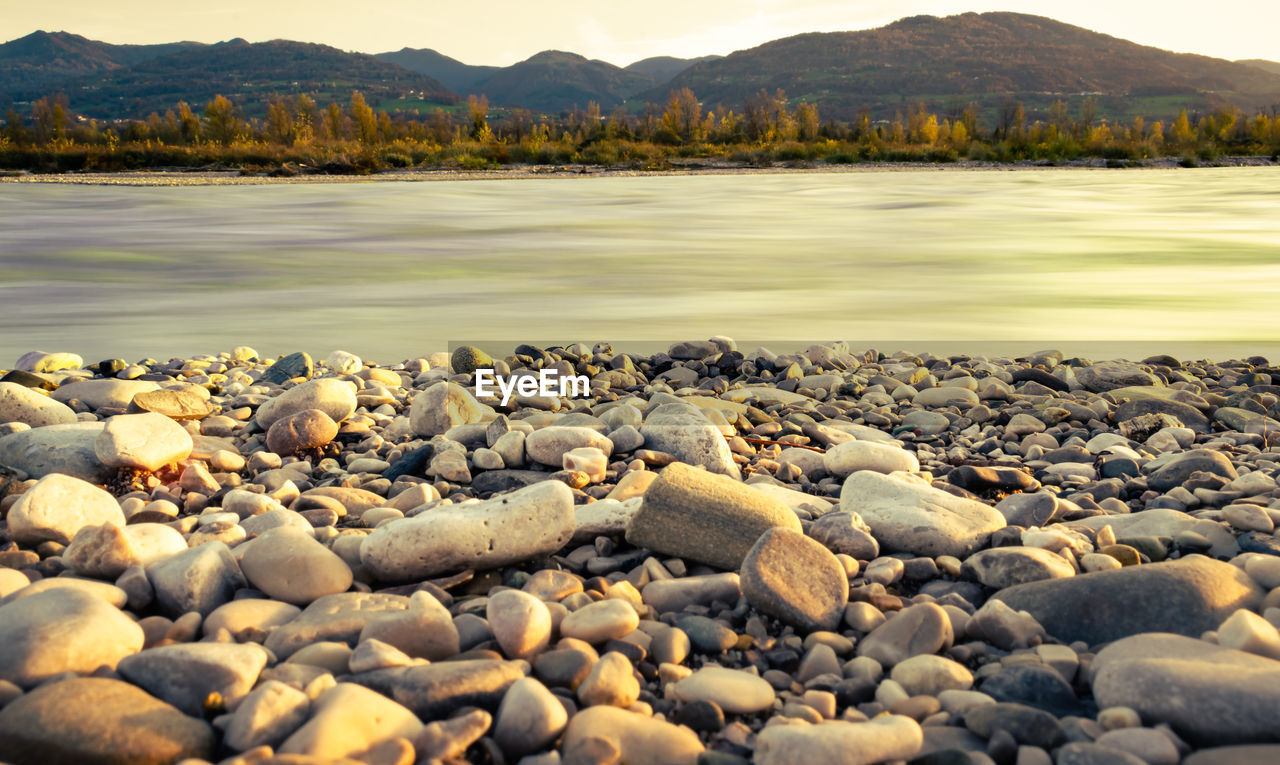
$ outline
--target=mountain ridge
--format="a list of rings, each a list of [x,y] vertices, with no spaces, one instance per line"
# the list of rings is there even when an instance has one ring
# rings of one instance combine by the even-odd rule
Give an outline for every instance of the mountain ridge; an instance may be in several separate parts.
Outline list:
[[[154,46],[118,46],[63,32],[37,32],[0,45],[0,108],[57,92],[67,93],[73,110],[94,117],[139,117],[182,100],[195,104],[221,92],[250,113],[261,110],[267,98],[299,92],[342,102],[359,89],[371,103],[440,105],[457,102],[459,95],[484,94],[495,107],[520,107],[554,115],[595,102],[604,112],[620,107],[636,113],[647,103],[664,104],[670,92],[688,87],[707,108],[723,105],[738,111],[761,90],[816,104],[823,118],[848,119],[863,111],[885,120],[921,105],[954,116],[971,102],[990,115],[1023,101],[1031,118],[1045,118],[1055,101],[1068,101],[1074,109],[1090,99],[1098,115],[1123,120],[1140,114],[1150,119],[1170,119],[1181,108],[1203,111],[1229,106],[1250,110],[1280,104],[1280,63],[1257,60],[1239,62],[1161,50],[1040,16],[995,12],[904,18],[880,28],[848,32],[814,32],[782,38],[720,57],[650,57],[623,67],[564,51],[543,51],[508,67],[469,65],[426,47],[372,55],[346,52],[328,46],[283,40],[252,44],[240,39],[215,44],[171,43]]]

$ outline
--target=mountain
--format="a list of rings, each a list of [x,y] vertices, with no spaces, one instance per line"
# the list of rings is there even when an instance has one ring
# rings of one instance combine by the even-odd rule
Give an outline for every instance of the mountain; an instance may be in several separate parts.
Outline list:
[[[625,70],[653,79],[660,83],[665,83],[694,64],[721,58],[720,56],[709,55],[690,59],[686,59],[667,56],[652,57],[635,62],[625,67]]]
[[[850,118],[865,106],[877,117],[890,117],[920,102],[945,111],[975,101],[989,111],[1013,99],[1024,101],[1034,117],[1056,99],[1095,95],[1101,115],[1145,114],[1148,118],[1165,118],[1184,106],[1211,107],[1224,101],[1249,109],[1280,102],[1280,76],[1250,66],[1205,56],[1173,53],[1141,45],[1041,17],[1014,13],[969,13],[948,17],[918,16],[866,31],[804,34],[781,39],[691,67],[660,88],[640,94],[640,98],[657,102],[672,88],[690,87],[705,104],[723,103],[737,108],[759,90],[783,88],[790,99],[816,102],[823,117]]]
[[[94,118],[142,117],[153,111],[164,112],[182,99],[197,107],[221,93],[251,116],[263,114],[267,101],[276,95],[309,94],[323,105],[327,101],[347,102],[353,90],[360,90],[371,105],[408,96],[438,103],[454,103],[457,95],[434,79],[379,60],[370,55],[344,52],[328,46],[280,40],[254,44],[237,39],[213,45],[197,47],[139,61],[129,66],[102,68],[96,73],[38,87],[0,87],[0,102],[33,100],[53,89],[67,94],[72,111]]]
[[[36,31],[29,35],[0,45],[0,82],[5,90],[16,89],[37,90],[72,78],[87,76],[120,69],[151,59],[205,47],[201,43],[185,42],[156,45],[114,45],[89,39],[71,33]]]
[[[281,40],[252,44],[239,39],[217,44],[113,45],[62,32],[37,32],[0,45],[0,109],[55,93],[67,93],[72,111],[96,118],[143,117],[184,100],[196,107],[222,92],[250,116],[261,116],[270,97],[305,92],[320,102],[348,102],[352,90],[360,90],[374,107],[418,113],[458,101],[458,94],[485,94],[493,105],[556,113],[597,102],[605,113],[620,105],[635,112],[646,102],[664,104],[670,91],[688,86],[707,107],[723,104],[738,111],[758,91],[783,89],[791,101],[815,102],[823,119],[849,120],[866,108],[875,119],[890,119],[922,103],[930,110],[952,118],[973,101],[988,125],[1018,100],[1030,119],[1047,119],[1053,102],[1066,100],[1074,117],[1088,97],[1098,118],[1169,120],[1182,108],[1202,112],[1230,104],[1248,111],[1280,105],[1280,63],[1258,60],[1239,62],[1164,51],[1037,16],[1001,13],[910,17],[874,30],[794,35],[722,57],[644,59],[624,68],[568,52],[545,51],[509,67],[471,66],[429,49],[404,49],[375,56],[346,52],[328,46]]]
[[[605,111],[611,110],[636,93],[658,85],[654,78],[625,70],[607,62],[587,59],[577,54],[558,51],[543,51],[524,61],[496,71],[473,85],[470,92],[486,95],[492,104],[519,106],[537,111],[558,112],[578,107],[584,108],[593,100]]]
[[[378,59],[436,79],[454,92],[468,94],[475,83],[497,71],[501,67],[469,65],[440,53],[432,49],[414,49],[406,47],[398,51],[375,54]]]
[[[1280,62],[1273,61],[1262,59],[1248,59],[1246,60],[1238,60],[1236,63],[1249,66],[1275,74],[1280,74]]]

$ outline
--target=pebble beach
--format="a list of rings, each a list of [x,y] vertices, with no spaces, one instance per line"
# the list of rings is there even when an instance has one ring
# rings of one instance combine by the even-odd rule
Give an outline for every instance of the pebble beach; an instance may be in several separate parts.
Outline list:
[[[1046,349],[1019,356],[942,356],[829,343],[780,354],[720,336],[641,355],[606,343],[519,347],[501,359],[469,344],[389,362],[338,351],[265,358],[248,346],[188,358],[125,360],[32,350],[0,375],[0,762],[29,763],[679,764],[1274,765],[1280,757],[1280,369],[1266,358],[1089,360]],[[585,376],[590,388],[576,396],[476,396],[477,369],[502,377]]]

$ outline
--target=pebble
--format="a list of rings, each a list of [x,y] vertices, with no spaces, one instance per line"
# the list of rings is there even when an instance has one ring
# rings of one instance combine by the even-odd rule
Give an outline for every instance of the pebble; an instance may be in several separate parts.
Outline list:
[[[578,686],[576,691],[577,697],[584,706],[607,705],[626,708],[635,703],[640,693],[640,686],[630,661],[624,654],[614,651],[609,651],[601,656]]]
[[[360,550],[361,561],[368,571],[383,581],[405,581],[468,568],[490,568],[554,553],[570,540],[574,530],[573,497],[567,486],[556,481],[547,481],[484,502],[444,507],[412,517],[382,524],[365,538]]]
[[[156,601],[164,613],[174,617],[194,611],[206,616],[233,598],[236,590],[244,586],[246,582],[232,551],[223,543],[216,540],[158,560],[144,568],[154,590]]]
[[[740,573],[742,590],[750,603],[759,610],[777,617],[805,632],[836,629],[843,616],[849,593],[848,581],[843,567],[832,553],[823,545],[799,532],[776,526],[762,534],[743,560]]]
[[[860,471],[847,478],[841,491],[840,510],[859,514],[883,549],[932,556],[944,555],[967,556],[984,546],[991,534],[1007,525],[1004,516],[988,505],[956,496],[928,485],[894,475],[888,476],[869,471]]]
[[[609,439],[594,429],[587,427],[561,426],[557,425],[536,430],[525,438],[525,450],[528,457],[538,463],[555,468],[567,467],[566,455],[577,453],[581,455],[588,454],[577,450],[593,449],[606,457],[613,452],[613,444]]]
[[[1113,642],[1098,653],[1093,662],[1093,694],[1101,707],[1126,706],[1136,710],[1146,724],[1168,723],[1181,737],[1198,746],[1269,741],[1274,738],[1275,722],[1271,710],[1280,705],[1280,661],[1178,635],[1164,634],[1139,634]]]
[[[1238,608],[1256,607],[1264,594],[1240,568],[1195,554],[1179,560],[1100,572],[1087,576],[1045,580],[1006,588],[994,596],[1016,610],[1029,612],[1052,636],[1067,642],[1079,640],[1094,645],[1145,632],[1169,632],[1196,636],[1217,626]],[[1177,609],[1167,607],[1171,601],[1179,603]],[[1081,613],[1089,613],[1090,619],[1080,619]]]
[[[404,610],[392,609],[375,612],[367,617],[357,639],[361,643],[371,640],[378,640],[396,648],[411,657],[435,661],[450,658],[460,651],[460,636],[449,611],[438,601],[426,592],[418,591],[408,598],[407,606]]]
[[[122,410],[127,409],[135,395],[139,393],[159,390],[159,386],[151,381],[113,379],[106,378],[75,381],[62,385],[52,392],[51,396],[54,400],[65,403],[74,400],[79,400],[93,410],[105,409]]]
[[[752,490],[731,478],[678,463],[666,467],[644,495],[641,506],[628,525],[626,539],[630,544],[665,554],[699,561],[724,570],[737,570],[761,534],[775,526],[800,532],[801,526],[796,514],[780,502]]]
[[[888,715],[866,722],[831,721],[816,725],[804,724],[769,725],[758,736],[754,761],[760,765],[802,765],[818,762],[846,765],[866,765],[888,761],[912,759],[923,745],[923,733],[918,723],[906,716]]]
[[[23,472],[32,478],[40,479],[53,474],[60,474],[85,480],[92,483],[106,483],[118,472],[101,464],[93,448],[97,437],[104,427],[104,423],[87,421],[63,425],[52,425],[10,433],[0,438],[0,464]]]
[[[33,428],[39,428],[43,426],[75,423],[77,419],[75,412],[64,404],[23,385],[0,381],[0,423],[24,423]]]
[[[485,615],[492,633],[507,657],[513,659],[527,659],[545,650],[549,643],[552,631],[552,618],[549,610],[542,600],[528,593],[517,590],[504,590],[489,597]],[[606,603],[620,603],[620,601],[606,601],[598,605]]]
[[[270,399],[258,407],[254,419],[261,428],[269,429],[278,421],[299,412],[314,409],[322,411],[334,422],[342,422],[354,413],[357,405],[355,387],[352,383],[333,378],[320,378],[301,383]]]
[[[559,625],[559,631],[562,636],[575,638],[591,644],[596,644],[626,636],[635,630],[639,624],[639,617],[634,607],[624,599],[609,598],[585,606],[566,615]]]
[[[131,762],[146,763],[175,762],[187,759],[214,760],[218,742],[213,729],[203,720],[187,716],[171,705],[157,699],[137,687],[116,679],[77,677],[48,683],[0,708],[0,751],[23,755],[30,762]]]
[[[208,707],[224,704],[233,707],[252,689],[268,660],[268,653],[260,646],[253,643],[237,644],[233,643],[199,642],[150,648],[121,659],[117,668],[120,676],[193,717],[201,717]]]
[[[834,553],[847,555],[856,560],[871,560],[877,557],[880,551],[878,543],[863,520],[856,513],[847,511],[838,511],[825,514],[815,521],[808,529],[808,535]]]
[[[253,629],[267,631],[291,621],[301,613],[301,609],[294,605],[273,600],[257,598],[240,598],[225,604],[213,610],[203,621],[203,630],[209,634],[215,634],[224,629],[234,637],[247,630]]]
[[[856,650],[858,656],[874,659],[887,668],[914,656],[937,653],[950,647],[955,637],[950,618],[944,609],[932,603],[920,603],[904,609],[872,631],[858,643]]]
[[[353,580],[352,571],[342,559],[319,543],[311,533],[289,526],[282,526],[264,532],[249,544],[239,561],[241,570],[250,584],[273,599],[297,605],[305,605],[323,596],[343,592],[349,588]]]
[[[968,690],[973,687],[973,674],[962,665],[950,659],[940,656],[927,654],[914,656],[894,665],[890,675],[891,679],[900,684],[909,694],[935,696],[946,690]]]
[[[114,669],[120,661],[142,649],[144,641],[143,629],[116,607],[101,598],[75,587],[58,587],[17,599],[0,606],[0,679],[28,688],[67,672],[88,674],[103,666]]]
[[[713,702],[727,714],[752,714],[771,708],[776,697],[772,687],[763,679],[748,672],[710,665],[698,670],[673,685],[673,692],[676,697],[686,702],[702,701]]]
[[[428,438],[443,434],[455,426],[480,422],[484,413],[484,408],[467,389],[452,382],[441,382],[430,386],[414,397],[410,410],[410,429],[414,434]]]
[[[695,765],[704,749],[696,734],[689,729],[658,719],[641,715],[610,706],[596,706],[580,711],[571,718],[564,734],[562,748],[567,762],[596,762],[600,752],[611,752],[613,757],[606,762],[624,762],[630,765]]]
[[[66,564],[80,575],[105,579],[116,579],[132,566],[139,565],[145,566],[167,556],[185,551],[188,543],[177,530],[166,525],[155,523],[139,523],[122,526],[107,523],[99,526],[86,526],[79,530],[62,556]]]
[[[305,722],[310,711],[311,699],[303,692],[279,681],[268,680],[255,687],[237,706],[226,727],[224,742],[232,750],[242,752],[261,746],[277,746]]]
[[[878,442],[854,440],[839,444],[827,450],[823,457],[825,467],[828,472],[842,478],[860,470],[868,470],[888,474],[896,471],[915,472],[920,469],[920,463],[916,455],[904,449]]]
[[[488,659],[461,659],[409,668],[395,681],[392,697],[423,719],[436,719],[446,717],[465,706],[476,706],[488,710],[497,708],[503,696],[513,683],[525,676],[528,666],[525,662]]]
[[[21,495],[7,513],[8,535],[14,542],[34,546],[46,540],[68,545],[82,528],[107,524],[123,526],[125,521],[121,507],[113,497],[105,491],[83,480],[58,473],[50,473]]]
[[[987,587],[1001,589],[1021,584],[1048,579],[1058,579],[1074,576],[1076,572],[1074,567],[1059,554],[1035,547],[1012,546],[987,549],[977,553],[964,561],[962,571],[966,575],[972,577]]]
[[[325,446],[338,436],[339,425],[324,411],[315,408],[302,410],[276,420],[268,429],[266,439],[267,447],[271,452],[281,455],[293,455],[299,452]]]
[[[491,726],[492,720],[490,713],[482,709],[473,709],[468,712],[446,720],[432,722],[426,725],[413,740],[413,746],[417,755],[428,762],[456,759],[462,757],[468,748],[482,737]]]
[[[493,732],[494,739],[506,757],[512,760],[547,749],[563,732],[569,720],[568,712],[564,704],[541,683],[535,678],[526,677],[516,681],[506,692],[497,710]]]
[[[737,479],[741,474],[723,435],[701,410],[683,403],[668,403],[659,406],[649,413],[640,429],[646,448],[669,454],[681,462],[690,465],[703,467],[708,471]]]
[[[1280,659],[1280,634],[1275,625],[1253,612],[1245,609],[1239,609],[1224,621],[1217,631],[1219,645],[1225,648],[1231,648],[1275,659]]]
[[[1148,765],[1178,765],[1181,758],[1176,746],[1168,735],[1156,729],[1135,727],[1126,729],[1108,731],[1097,739],[1096,743],[1100,746],[1116,749],[1129,753]]]
[[[276,752],[281,755],[309,755],[330,760],[361,754],[378,744],[397,738],[413,739],[423,728],[423,724],[411,711],[376,692],[352,683],[339,683],[322,694],[311,705],[310,715],[306,722],[283,742]]]
[[[184,459],[191,453],[193,446],[191,435],[173,420],[161,414],[147,413],[118,415],[107,419],[105,427],[95,440],[95,453],[102,464],[111,467],[150,471],[155,471]]]

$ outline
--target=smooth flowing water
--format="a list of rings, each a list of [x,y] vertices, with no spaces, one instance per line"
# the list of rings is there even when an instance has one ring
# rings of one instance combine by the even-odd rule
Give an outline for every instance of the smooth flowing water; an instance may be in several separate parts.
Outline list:
[[[1195,358],[1277,354],[1280,349],[1280,168],[1188,170],[1052,170],[766,174],[304,185],[141,187],[0,183],[0,368],[29,349],[75,351],[89,360],[212,353],[244,343],[266,354],[343,349],[386,363],[444,348],[451,341],[612,341],[620,347],[726,334],[745,342],[791,346],[842,339],[859,349],[1018,354],[1052,347],[1100,358],[1163,351]]]

